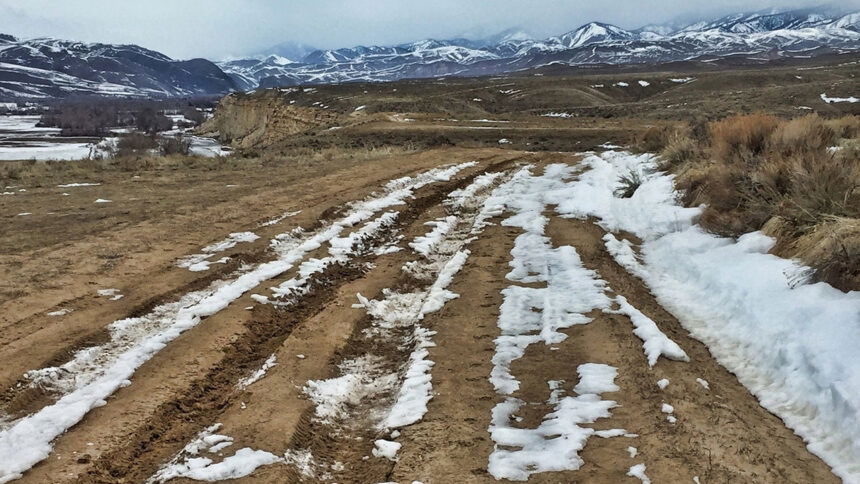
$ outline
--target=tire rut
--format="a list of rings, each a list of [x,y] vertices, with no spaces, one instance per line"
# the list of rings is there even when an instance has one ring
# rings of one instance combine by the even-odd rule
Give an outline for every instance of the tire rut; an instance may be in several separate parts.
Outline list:
[[[212,423],[239,394],[235,389],[236,382],[257,367],[285,341],[297,325],[323,311],[342,285],[363,277],[368,263],[372,263],[377,256],[366,254],[355,258],[347,264],[330,267],[312,281],[310,292],[298,299],[294,305],[286,309],[278,309],[269,305],[255,307],[244,334],[224,350],[225,356],[205,377],[192,383],[187,391],[173,400],[161,404],[131,436],[127,445],[105,453],[91,464],[91,469],[79,480],[86,483],[137,482],[147,479],[162,462],[166,461],[204,427],[206,422]],[[433,185],[430,194],[418,196],[402,209],[395,225],[383,237],[417,220],[429,209],[440,204],[450,191],[465,187],[481,172],[503,169],[518,159],[505,158],[488,164],[482,171],[456,177],[450,182]],[[296,432],[310,442],[307,433],[312,427],[302,427]],[[328,214],[337,213],[338,208],[330,208]],[[385,240],[375,240],[376,245],[381,245]]]

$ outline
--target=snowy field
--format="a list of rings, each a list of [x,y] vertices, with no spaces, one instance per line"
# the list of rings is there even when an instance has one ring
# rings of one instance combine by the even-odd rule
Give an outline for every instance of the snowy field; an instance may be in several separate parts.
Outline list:
[[[96,142],[89,138],[84,142],[75,142],[73,138],[59,138],[60,129],[54,128],[42,128],[36,126],[41,116],[0,116],[0,161],[35,160],[40,161],[61,160],[65,161],[86,159],[104,155],[100,148],[105,142],[114,139],[110,138]],[[188,136],[191,142],[190,151],[192,155],[207,157],[217,157],[229,154],[216,140],[197,136]],[[175,120],[185,120],[182,116],[171,116]],[[115,132],[125,132],[128,130],[115,130]]]

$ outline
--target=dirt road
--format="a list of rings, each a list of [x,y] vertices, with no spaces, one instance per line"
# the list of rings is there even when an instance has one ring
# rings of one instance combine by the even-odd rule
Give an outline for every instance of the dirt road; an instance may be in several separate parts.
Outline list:
[[[556,182],[576,176],[577,156],[494,150],[447,149],[369,161],[249,191],[233,203],[202,208],[179,219],[153,217],[106,232],[83,234],[63,247],[40,248],[10,256],[18,266],[34,272],[46,252],[59,250],[80,269],[57,270],[61,284],[41,298],[34,292],[2,302],[0,442],[0,482],[185,482],[234,478],[242,482],[437,483],[523,480],[552,483],[685,482],[840,482],[825,464],[806,449],[803,442],[770,413],[657,302],[643,282],[617,264],[607,251],[598,221],[561,217],[550,197]],[[97,260],[93,247],[122,251],[143,239],[147,245],[94,279],[82,268]]]

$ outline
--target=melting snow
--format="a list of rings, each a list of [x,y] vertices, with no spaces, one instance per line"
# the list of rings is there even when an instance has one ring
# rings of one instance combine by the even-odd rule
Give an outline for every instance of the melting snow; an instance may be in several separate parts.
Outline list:
[[[163,467],[147,480],[145,484],[160,484],[175,478],[186,478],[194,480],[211,482],[244,477],[254,472],[258,467],[284,461],[284,459],[266,451],[243,448],[238,450],[218,463],[207,457],[199,456],[204,452],[212,454],[217,453],[233,444],[233,438],[215,433],[221,428],[222,424],[214,424],[200,433]]]
[[[237,383],[236,387],[240,389],[244,389],[263,378],[270,369],[276,365],[276,354],[271,354],[261,367],[252,374],[246,378],[241,380]]]
[[[584,163],[592,168],[577,180],[573,194],[557,208],[567,216],[600,218],[600,225],[610,230],[635,232],[643,241],[638,258],[629,242],[606,236],[606,248],[622,266],[645,281],[663,306],[670,310],[693,336],[707,344],[712,354],[756,396],[763,406],[781,417],[785,423],[808,442],[809,449],[828,463],[836,474],[848,482],[860,482],[860,406],[860,362],[855,347],[860,338],[860,292],[844,293],[824,283],[792,285],[786,276],[806,269],[795,262],[767,254],[775,241],[757,231],[733,240],[709,234],[693,223],[701,210],[677,205],[672,176],[657,172],[654,157],[618,152],[587,156]],[[630,199],[615,198],[617,178],[633,169],[643,175],[643,183]]]
[[[46,313],[47,316],[56,317],[62,316],[71,313],[73,310],[66,308],[64,308],[59,310]]]
[[[860,102],[860,98],[853,97],[841,98],[827,97],[825,93],[822,93],[820,96],[823,101],[828,104],[835,103],[855,103]]]
[[[351,205],[348,214],[336,223],[325,226],[299,243],[276,244],[277,259],[246,268],[234,279],[217,281],[205,289],[189,293],[177,301],[158,306],[148,315],[116,321],[110,325],[111,340],[105,344],[80,350],[71,361],[58,368],[47,368],[27,373],[34,381],[63,392],[61,399],[37,412],[12,422],[0,432],[0,481],[13,479],[49,455],[55,438],[82,419],[91,409],[105,404],[105,399],[121,387],[128,385],[135,370],[185,331],[199,324],[203,319],[220,311],[244,294],[263,282],[286,272],[311,250],[332,239],[345,227],[351,226],[369,218],[376,212],[390,206],[403,203],[418,188],[435,182],[448,180],[461,170],[475,163],[465,163],[449,167],[433,169],[415,176],[390,181],[383,192]],[[267,456],[255,451],[237,456],[229,465],[265,461]],[[221,465],[217,471],[230,470]]]
[[[494,407],[489,429],[495,446],[489,460],[488,470],[495,479],[526,480],[534,473],[579,469],[584,462],[578,454],[584,447],[589,437],[596,434],[595,430],[581,425],[593,423],[599,419],[611,417],[610,409],[616,407],[616,401],[602,400],[599,394],[586,393],[576,396],[563,397],[555,406],[553,411],[545,416],[542,423],[536,429],[518,428],[511,425],[512,416],[526,402],[509,397]],[[615,369],[604,365],[593,365],[581,365],[577,371],[590,381],[583,387],[588,389],[617,388],[614,383]]]
[[[637,478],[644,484],[651,484],[650,478],[645,474],[646,468],[646,464],[638,464],[629,468],[629,469],[626,475]]]
[[[195,254],[183,257],[177,262],[177,266],[195,272],[208,270],[213,263],[225,263],[230,258],[223,258],[216,261],[208,260],[218,253],[234,247],[240,243],[249,243],[258,240],[260,237],[251,232],[230,233],[227,238],[203,248],[201,254]]]
[[[273,225],[279,223],[285,219],[295,216],[301,213],[301,210],[297,211],[288,211],[279,216],[269,220],[260,224],[260,227],[265,227]]]
[[[381,439],[374,441],[375,448],[371,451],[375,457],[382,457],[393,461],[396,460],[396,455],[402,444],[395,442]]]
[[[62,188],[83,187],[94,186],[98,186],[102,184],[100,183],[71,183],[67,184],[63,184],[57,185],[57,187]]]
[[[649,366],[653,367],[661,355],[672,360],[688,362],[689,356],[673,341],[664,334],[653,321],[632,305],[622,296],[617,296],[615,300],[619,304],[620,308],[618,312],[629,317],[635,327],[634,334],[644,342],[643,346],[648,360]]]

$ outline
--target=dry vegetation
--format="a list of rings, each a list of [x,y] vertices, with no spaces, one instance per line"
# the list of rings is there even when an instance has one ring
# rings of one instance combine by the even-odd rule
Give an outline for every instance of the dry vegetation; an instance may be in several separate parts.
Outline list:
[[[776,254],[799,258],[812,267],[811,280],[828,282],[843,290],[860,289],[860,139],[860,119],[856,116],[828,119],[813,115],[786,120],[765,114],[750,114],[708,123],[695,122],[676,130],[656,128],[644,134],[640,142],[640,149],[655,150],[662,145],[662,159],[666,168],[678,174],[678,185],[685,193],[684,202],[689,205],[705,205],[700,224],[712,232],[728,236],[736,236],[755,230],[763,230],[777,239]]]
[[[288,152],[273,154],[266,153],[259,156],[229,156],[212,158],[174,153],[163,148],[158,152],[152,152],[160,144],[147,135],[138,135],[151,141],[144,142],[145,149],[118,150],[116,157],[73,161],[12,161],[0,163],[0,187],[24,182],[37,186],[53,183],[57,179],[98,178],[101,174],[122,173],[133,173],[147,171],[173,171],[192,170],[213,171],[254,169],[277,166],[291,166],[299,168],[330,162],[337,162],[345,165],[415,152],[415,148],[393,146],[354,148],[335,147],[322,149],[298,148]]]

